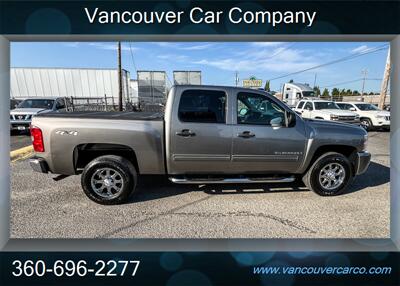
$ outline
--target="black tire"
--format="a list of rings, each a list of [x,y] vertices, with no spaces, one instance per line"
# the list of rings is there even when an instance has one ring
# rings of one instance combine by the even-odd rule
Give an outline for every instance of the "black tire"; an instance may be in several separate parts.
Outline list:
[[[307,188],[322,196],[334,196],[343,193],[351,182],[353,178],[353,173],[352,166],[349,160],[343,155],[339,153],[333,152],[328,153],[324,154],[317,159],[305,174],[302,179]],[[334,164],[330,166],[338,164],[343,167],[344,177],[341,183],[335,187],[330,188],[326,188],[321,184],[320,179],[320,173],[322,169],[329,166],[330,164]],[[338,166],[338,172],[341,168]]]
[[[362,118],[360,121],[361,126],[367,131],[369,131],[373,129],[373,125],[370,119],[368,118]]]
[[[130,161],[122,157],[113,155],[104,155],[106,156],[101,156],[91,161],[83,170],[81,178],[81,185],[87,197],[97,203],[107,205],[120,204],[125,202],[129,199],[130,195],[134,193],[137,183],[137,171]],[[107,195],[106,193],[98,194],[101,192],[108,191],[106,186],[102,191],[98,190],[104,185],[105,180],[101,183],[92,185],[93,181],[97,176],[104,176],[107,172],[109,170],[109,177],[112,181],[112,175],[116,174],[115,181],[116,183],[112,182],[113,186],[109,187],[114,194]],[[95,186],[99,186],[96,193]]]

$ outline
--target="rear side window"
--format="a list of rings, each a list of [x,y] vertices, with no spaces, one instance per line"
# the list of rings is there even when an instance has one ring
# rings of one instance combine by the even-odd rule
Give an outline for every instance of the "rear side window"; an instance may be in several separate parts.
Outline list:
[[[180,121],[185,122],[210,123],[225,123],[226,105],[226,95],[224,91],[206,90],[187,90],[182,93],[179,105],[178,112],[178,117]]]
[[[311,102],[307,102],[304,108],[309,110],[313,110],[313,106]]]

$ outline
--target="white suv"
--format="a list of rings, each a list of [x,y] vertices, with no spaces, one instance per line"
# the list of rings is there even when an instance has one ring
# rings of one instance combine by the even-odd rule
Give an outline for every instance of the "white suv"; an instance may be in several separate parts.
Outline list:
[[[340,109],[336,103],[332,101],[320,100],[300,100],[294,110],[304,118],[314,119],[329,120],[333,121],[349,123],[354,124],[360,124],[360,117],[357,113]]]
[[[360,121],[362,126],[367,130],[371,130],[375,128],[381,128],[390,129],[390,112],[382,110],[372,104],[363,102],[341,102],[336,104],[342,109],[356,112],[360,117]]]

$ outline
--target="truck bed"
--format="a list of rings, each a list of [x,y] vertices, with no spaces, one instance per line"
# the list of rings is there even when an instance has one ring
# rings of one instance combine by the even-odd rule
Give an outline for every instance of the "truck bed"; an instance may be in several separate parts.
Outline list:
[[[39,114],[34,117],[41,117],[64,118],[70,118],[93,119],[108,119],[129,120],[154,121],[162,121],[165,114],[158,112],[141,112],[125,111],[121,112],[91,111],[81,111],[77,112],[52,112]]]

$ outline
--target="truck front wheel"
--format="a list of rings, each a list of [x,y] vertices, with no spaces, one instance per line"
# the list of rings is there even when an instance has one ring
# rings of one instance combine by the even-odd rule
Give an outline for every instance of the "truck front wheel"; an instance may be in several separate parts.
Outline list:
[[[101,156],[93,160],[84,168],[81,179],[81,185],[86,195],[92,200],[98,203],[106,205],[118,204],[126,202],[131,194],[133,193],[136,187],[137,179],[137,173],[132,163],[123,157],[112,155],[104,155],[106,156]]]
[[[342,154],[334,152],[329,152],[319,157],[313,164],[304,176],[303,181],[307,188],[322,196],[333,196],[341,194],[351,182],[353,174],[350,161]]]

